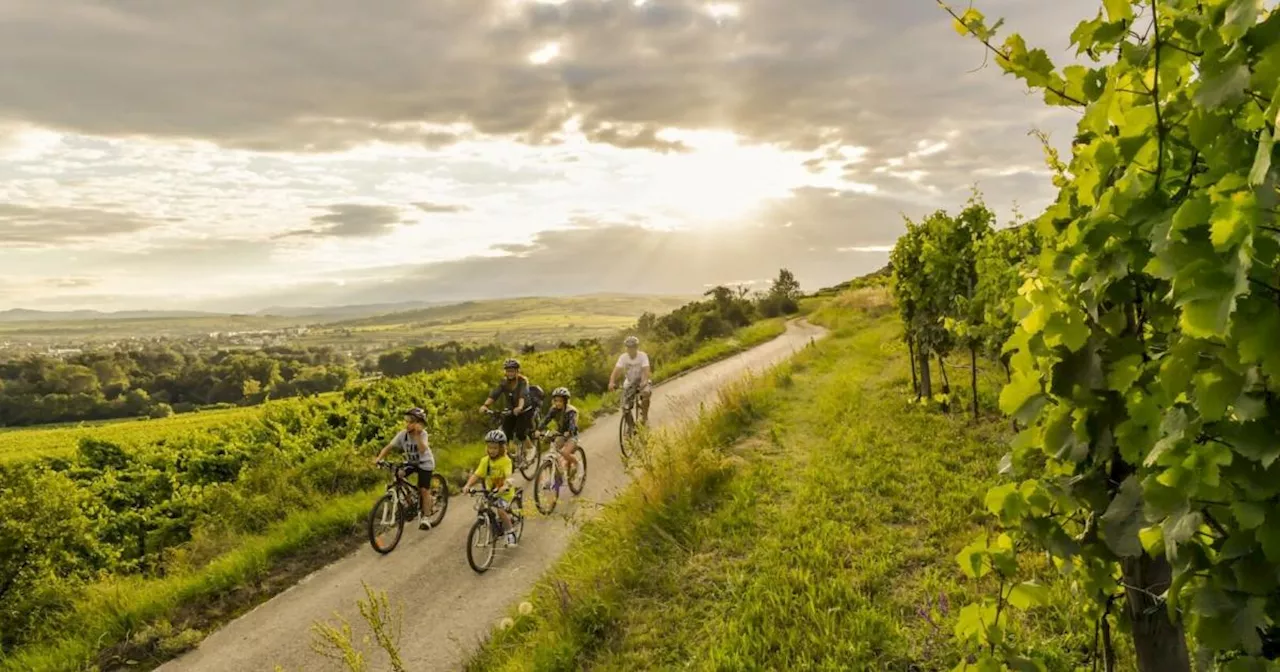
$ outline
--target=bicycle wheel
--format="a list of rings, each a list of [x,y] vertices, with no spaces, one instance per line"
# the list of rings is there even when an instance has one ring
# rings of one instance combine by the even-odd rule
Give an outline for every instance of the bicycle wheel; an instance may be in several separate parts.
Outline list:
[[[369,541],[374,550],[382,554],[386,554],[392,551],[397,545],[403,534],[404,518],[397,509],[392,493],[388,492],[377,501],[371,510],[367,522]]]
[[[473,525],[468,535],[467,557],[472,570],[478,573],[484,573],[491,566],[496,550],[496,541],[493,537],[489,522],[479,518]]]
[[[521,445],[519,456],[521,461],[519,464],[519,470],[526,481],[532,481],[535,476],[538,463],[538,458],[541,452],[537,442],[532,442],[531,448],[526,448]]]
[[[584,450],[581,445],[576,445],[573,451],[573,455],[577,460],[576,464],[569,467],[570,472],[567,476],[566,480],[571,491],[574,495],[580,495],[585,484],[587,469],[587,462]]]
[[[545,515],[551,514],[556,508],[559,493],[555,482],[558,470],[554,459],[545,459],[540,462],[534,478],[534,496],[535,504],[539,512]]]
[[[624,458],[630,457],[629,444],[630,440],[634,437],[635,431],[634,418],[629,410],[623,412],[619,426],[619,433],[620,449]]]
[[[428,521],[433,528],[439,525],[443,519],[447,510],[449,501],[449,492],[447,483],[443,476],[439,474],[433,474],[430,481],[429,490],[432,494],[434,505],[431,511],[425,512]]]

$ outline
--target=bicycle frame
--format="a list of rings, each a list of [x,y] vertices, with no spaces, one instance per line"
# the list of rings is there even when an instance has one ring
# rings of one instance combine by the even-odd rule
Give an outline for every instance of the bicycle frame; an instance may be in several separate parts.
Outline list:
[[[381,466],[393,472],[394,481],[386,486],[386,491],[392,494],[392,507],[385,511],[381,524],[392,525],[401,514],[401,510],[410,508],[412,501],[421,497],[417,493],[417,487],[404,479],[403,464],[385,463]]]

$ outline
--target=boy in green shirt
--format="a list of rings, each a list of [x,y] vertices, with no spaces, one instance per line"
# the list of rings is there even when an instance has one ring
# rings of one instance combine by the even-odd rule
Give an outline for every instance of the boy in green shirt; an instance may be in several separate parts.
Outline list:
[[[507,436],[501,429],[494,429],[486,434],[486,456],[482,458],[476,470],[469,478],[464,488],[465,492],[472,493],[472,487],[478,479],[483,478],[487,489],[498,493],[495,503],[498,515],[503,522],[508,546],[513,547],[518,544],[512,525],[512,521],[508,510],[515,496],[509,480],[513,473],[513,465],[511,460],[506,454]]]

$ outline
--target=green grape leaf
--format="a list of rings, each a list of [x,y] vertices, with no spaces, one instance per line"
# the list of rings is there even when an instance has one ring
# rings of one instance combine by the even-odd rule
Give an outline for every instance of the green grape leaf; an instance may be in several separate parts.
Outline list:
[[[1220,70],[1206,69],[1195,95],[1195,102],[1204,107],[1212,109],[1239,102],[1243,100],[1250,80],[1250,73],[1248,67],[1243,64],[1226,65]]]
[[[1143,512],[1142,487],[1137,478],[1131,475],[1125,480],[1104,514],[1100,519],[1104,542],[1113,552],[1122,557],[1136,557],[1143,552],[1138,532],[1145,524]]]
[[[1136,354],[1124,357],[1113,363],[1107,377],[1108,388],[1124,394],[1135,383],[1142,374],[1143,360],[1142,356]]]
[[[1047,586],[1031,581],[1026,581],[1016,585],[1011,589],[1007,598],[1010,605],[1024,611],[1036,606],[1043,606],[1050,603],[1050,592]]]
[[[1011,416],[1017,416],[1025,412],[1027,408],[1044,397],[1039,379],[1029,375],[1019,373],[1000,391],[999,404],[1002,411]]]
[[[1264,183],[1271,166],[1274,144],[1274,138],[1270,129],[1263,129],[1252,167],[1249,174],[1249,185],[1258,186]]]
[[[1251,192],[1240,191],[1232,194],[1218,203],[1214,209],[1211,230],[1211,241],[1216,249],[1220,251],[1239,243],[1251,230],[1251,222],[1257,215],[1256,200]]]
[[[1222,428],[1222,440],[1237,453],[1266,467],[1270,466],[1280,455],[1280,436],[1272,423],[1265,419],[1238,423],[1230,423]]]
[[[1134,17],[1133,11],[1130,0],[1102,0],[1107,13],[1107,17],[1110,22],[1131,21]]]
[[[1246,32],[1256,24],[1264,0],[1230,0],[1226,10],[1224,23],[1218,31],[1224,41],[1228,43],[1233,42],[1244,36]]]
[[[1195,397],[1202,417],[1207,421],[1213,422],[1222,419],[1225,415],[1230,403],[1238,397],[1242,391],[1244,382],[1243,377],[1220,366],[1194,374],[1194,383]]]
[[[1266,508],[1259,503],[1242,500],[1237,500],[1231,504],[1231,510],[1242,530],[1250,530],[1258,527],[1263,524],[1266,518]]]

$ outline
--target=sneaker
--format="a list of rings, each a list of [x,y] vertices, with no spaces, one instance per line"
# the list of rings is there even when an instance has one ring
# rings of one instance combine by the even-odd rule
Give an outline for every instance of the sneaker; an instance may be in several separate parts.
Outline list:
[[[421,530],[428,530],[432,529],[432,525],[429,521],[426,516],[420,516],[419,521],[418,528]]]
[[[508,532],[506,536],[507,547],[514,547],[518,546],[518,542],[516,536],[514,532]]]

